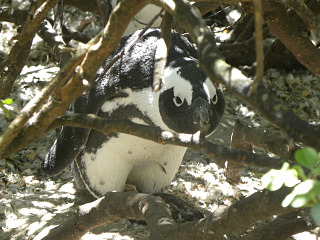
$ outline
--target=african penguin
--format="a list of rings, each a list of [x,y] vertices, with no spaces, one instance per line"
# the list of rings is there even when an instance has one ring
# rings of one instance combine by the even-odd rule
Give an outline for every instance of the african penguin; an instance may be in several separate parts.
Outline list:
[[[96,85],[89,92],[75,100],[69,110],[78,113],[95,114],[110,119],[129,119],[135,122],[159,127],[164,130],[179,133],[193,134],[209,125],[208,136],[215,130],[224,112],[224,99],[221,90],[215,87],[202,70],[198,68],[197,52],[194,46],[183,36],[173,31],[171,35],[171,43],[163,78],[163,85],[159,91],[153,91],[154,56],[160,33],[159,29],[149,29],[133,47],[130,51],[114,64]],[[123,191],[126,183],[135,185],[138,190],[145,193],[152,193],[159,192],[170,184],[182,161],[187,148],[170,145],[163,145],[129,135],[117,133],[106,135],[94,130],[69,127],[63,127],[59,136],[48,153],[42,165],[43,171],[50,176],[59,174],[63,169],[74,162],[75,181],[78,189],[86,189],[95,197],[99,197],[110,191]],[[131,35],[122,39],[119,48],[108,58],[98,72],[96,78],[103,72],[104,66],[110,62],[115,55],[136,38],[140,31],[137,31]]]

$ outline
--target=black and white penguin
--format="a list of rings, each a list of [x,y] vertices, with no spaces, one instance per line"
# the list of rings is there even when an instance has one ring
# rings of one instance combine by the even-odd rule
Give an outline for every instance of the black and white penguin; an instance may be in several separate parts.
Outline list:
[[[94,87],[86,94],[77,99],[70,108],[71,111],[79,113],[94,114],[111,119],[129,119],[135,122],[159,127],[164,130],[179,133],[193,134],[207,126],[211,126],[207,132],[208,137],[215,130],[224,112],[224,99],[221,90],[215,87],[202,70],[198,68],[197,52],[194,46],[184,37],[176,32],[172,32],[171,43],[161,89],[157,91],[153,91],[154,58],[160,31],[156,29],[149,29],[127,54],[117,61]],[[95,197],[99,197],[110,191],[123,191],[126,183],[135,185],[139,191],[147,193],[155,193],[170,185],[182,161],[187,148],[170,145],[163,145],[133,136],[120,133],[106,135],[94,130],[69,127],[63,127],[59,136],[47,155],[42,166],[44,171],[50,176],[59,174],[66,167],[74,163],[75,178],[78,188],[85,188]],[[137,31],[128,37],[124,37],[120,43],[120,47],[106,60],[105,65],[109,63],[115,55],[136,38],[140,31]],[[97,74],[97,79],[103,71],[103,65]]]

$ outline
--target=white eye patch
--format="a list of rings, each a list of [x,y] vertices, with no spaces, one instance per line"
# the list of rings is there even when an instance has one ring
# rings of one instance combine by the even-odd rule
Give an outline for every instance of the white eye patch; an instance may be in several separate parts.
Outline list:
[[[218,98],[216,94],[216,89],[213,84],[209,78],[207,78],[205,82],[203,84],[204,89],[208,97],[208,101],[210,102],[211,101],[215,104],[218,100]]]
[[[176,97],[180,98],[182,102],[186,101],[188,105],[191,105],[192,99],[192,87],[191,83],[180,76],[178,72],[180,68],[166,68],[164,72],[163,85],[161,91],[165,91],[165,90],[173,88],[175,100],[174,98],[173,101],[177,100]],[[177,107],[181,101],[177,101]]]

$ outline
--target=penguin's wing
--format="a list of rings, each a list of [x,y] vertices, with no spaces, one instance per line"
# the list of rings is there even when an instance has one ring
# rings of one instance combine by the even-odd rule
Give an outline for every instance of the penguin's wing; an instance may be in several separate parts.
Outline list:
[[[54,143],[50,150],[46,156],[42,164],[42,168],[45,173],[49,176],[53,176],[58,174],[62,172],[65,168],[69,166],[72,162],[80,153],[83,148],[84,147],[90,132],[90,129],[86,129],[69,127],[63,127],[58,138]]]
[[[53,176],[59,174],[75,160],[77,156],[81,153],[85,146],[87,142],[91,129],[84,128],[66,127],[62,127],[62,129],[59,136],[49,151],[44,160],[42,164],[42,168],[45,173],[49,176]],[[79,113],[90,114],[96,114],[99,112],[102,105],[108,98],[113,98],[117,97],[122,94],[120,91],[113,92],[110,87],[110,91],[105,92],[108,96],[108,97],[97,94],[96,89],[91,90],[89,93],[76,99],[74,103],[70,106],[69,110],[73,112]]]

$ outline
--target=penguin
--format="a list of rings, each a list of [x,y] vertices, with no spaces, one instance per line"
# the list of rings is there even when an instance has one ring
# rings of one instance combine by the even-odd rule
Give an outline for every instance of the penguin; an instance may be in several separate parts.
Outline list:
[[[121,40],[118,49],[108,57],[97,73],[96,78],[100,80],[86,93],[74,101],[68,110],[77,113],[94,114],[109,119],[129,119],[136,123],[159,127],[163,130],[176,133],[194,134],[206,127],[206,137],[210,136],[217,127],[223,115],[225,103],[221,89],[215,86],[202,70],[198,67],[197,50],[185,37],[175,31],[171,31],[171,42],[164,71],[161,88],[157,91],[153,91],[153,79],[156,47],[160,34],[160,29],[149,29],[142,36],[136,44],[125,54],[104,74],[104,68],[110,61],[139,35],[139,30]],[[57,175],[72,163],[76,186],[77,190],[86,190],[93,196],[98,198],[110,191],[123,191],[126,183],[134,185],[139,192],[150,193],[160,192],[171,184],[173,178],[178,170],[186,151],[186,147],[170,145],[165,145],[122,133],[114,133],[106,135],[98,131],[89,129],[69,127],[63,127],[60,134],[46,156],[42,166],[43,171],[49,176]]]

